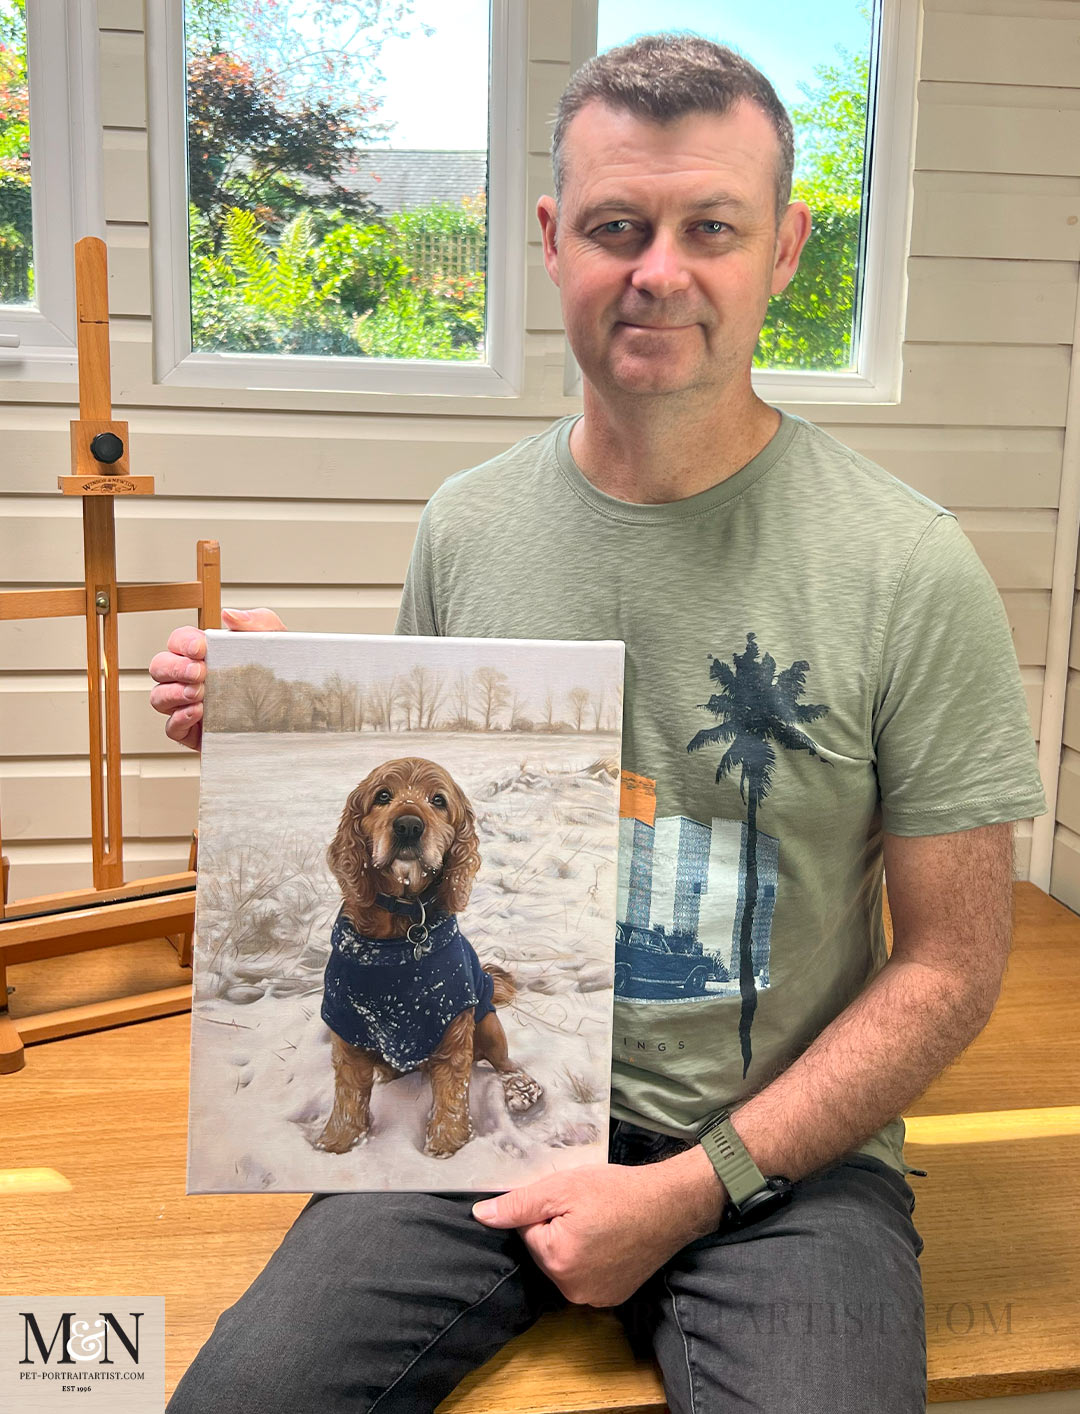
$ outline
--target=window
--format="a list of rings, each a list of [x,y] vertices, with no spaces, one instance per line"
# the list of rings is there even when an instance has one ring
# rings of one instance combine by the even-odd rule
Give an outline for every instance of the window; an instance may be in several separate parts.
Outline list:
[[[100,124],[97,114],[97,35],[95,7],[28,4],[23,0],[0,0],[0,369],[16,378],[71,380],[75,374],[74,243],[84,235],[103,235]]]
[[[753,7],[721,6],[702,0],[588,0],[595,17],[595,40],[588,52],[601,52],[647,32],[686,30],[733,47],[766,74],[793,119],[796,153],[791,199],[807,201],[814,225],[794,279],[771,303],[754,364],[753,383],[760,395],[780,401],[898,401],[905,287],[917,9],[915,0],[824,0],[810,7],[787,0],[759,0]],[[580,391],[580,375],[575,368],[567,390]]]
[[[502,0],[168,0],[146,12],[151,83],[151,189],[155,260],[155,352],[158,381],[181,385],[409,392],[514,394],[520,381],[524,230],[523,88],[525,49],[522,6]]]

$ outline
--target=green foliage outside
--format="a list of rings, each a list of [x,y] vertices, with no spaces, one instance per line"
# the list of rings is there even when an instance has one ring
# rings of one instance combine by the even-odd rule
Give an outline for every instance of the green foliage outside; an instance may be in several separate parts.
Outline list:
[[[484,357],[486,220],[482,197],[458,207],[443,203],[387,216],[369,195],[344,188],[337,179],[375,124],[376,102],[346,111],[327,100],[290,102],[272,76],[258,77],[250,64],[207,47],[189,56],[193,343],[197,349],[448,360]],[[791,197],[810,206],[814,225],[793,282],[771,302],[755,359],[756,367],[837,370],[852,367],[869,60],[838,48],[837,62],[816,67],[816,84],[802,86],[807,102],[792,108],[799,157]],[[475,253],[470,266],[431,258],[438,250]],[[199,0],[224,14],[229,0]]]
[[[195,349],[391,358],[474,360],[481,356],[484,333],[485,277],[482,268],[459,275],[416,271],[408,261],[417,230],[438,230],[452,223],[470,234],[482,254],[486,224],[482,200],[461,211],[436,205],[363,225],[342,219],[319,236],[317,221],[310,210],[293,217],[272,242],[266,226],[251,212],[234,207],[224,211],[219,233],[212,233],[205,215],[191,205],[191,273],[193,345]]]
[[[386,131],[377,120],[379,99],[361,88],[382,44],[409,17],[412,1],[330,0],[306,12],[304,33],[294,28],[303,7],[271,0],[188,0],[186,12],[192,332],[195,350],[476,361],[484,356],[486,212],[482,193],[456,206],[438,202],[417,210],[385,215],[372,194],[342,180],[361,151]],[[343,24],[350,30],[350,49],[336,48]]]
[[[25,0],[0,0],[0,304],[30,303],[34,297],[29,118]]]
[[[362,92],[335,105],[346,58],[320,59],[318,82],[287,85],[265,65],[294,42],[282,0],[187,0],[192,333],[195,350],[467,360],[484,357],[486,213],[483,197],[387,215],[370,195],[340,182],[356,153],[386,129],[377,122],[378,99]],[[772,301],[754,362],[758,368],[844,369],[852,365],[869,62],[840,48],[836,63],[817,66],[815,86],[802,85],[807,102],[792,109],[799,160],[791,196],[809,204],[814,227],[792,284]],[[32,236],[25,0],[0,0],[0,304],[33,300]],[[409,14],[409,3],[381,7],[372,0],[326,0],[325,14],[366,26],[368,59]],[[242,40],[258,60],[254,64],[227,50]]]
[[[815,68],[817,83],[813,89],[801,84],[809,101],[790,110],[796,134],[797,169],[791,199],[805,201],[812,212],[812,233],[801,255],[798,271],[786,290],[772,300],[754,361],[756,367],[834,370],[853,367],[853,343],[866,125],[869,60],[864,56],[838,49],[839,62]]]

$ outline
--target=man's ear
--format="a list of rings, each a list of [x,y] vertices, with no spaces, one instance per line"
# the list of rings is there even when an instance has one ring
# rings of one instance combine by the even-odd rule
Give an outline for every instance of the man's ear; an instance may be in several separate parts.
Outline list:
[[[799,258],[811,232],[812,220],[810,208],[805,202],[796,201],[789,204],[781,221],[777,235],[775,260],[771,284],[771,294],[775,295],[783,291],[793,278],[798,268]]]
[[[544,262],[549,275],[555,285],[559,285],[557,242],[557,227],[558,211],[554,198],[544,194],[538,201],[537,214],[541,229],[542,235]]]

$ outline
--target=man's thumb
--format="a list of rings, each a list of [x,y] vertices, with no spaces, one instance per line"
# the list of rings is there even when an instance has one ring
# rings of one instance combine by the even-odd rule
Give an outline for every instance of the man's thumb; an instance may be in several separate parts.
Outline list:
[[[222,608],[222,617],[225,627],[237,631],[286,631],[286,627],[274,612],[266,608],[258,608],[250,610],[242,610]]]
[[[530,1191],[529,1185],[477,1203],[472,1207],[473,1216],[489,1226],[499,1228],[523,1227],[547,1220],[559,1211],[558,1205],[542,1194]]]

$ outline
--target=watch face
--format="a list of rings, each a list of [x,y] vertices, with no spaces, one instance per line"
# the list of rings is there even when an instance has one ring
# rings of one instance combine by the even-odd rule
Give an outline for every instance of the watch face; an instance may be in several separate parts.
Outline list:
[[[761,1216],[770,1211],[786,1204],[792,1196],[792,1185],[783,1179],[771,1178],[767,1180],[768,1186],[749,1197],[738,1210],[738,1219],[739,1223]]]

